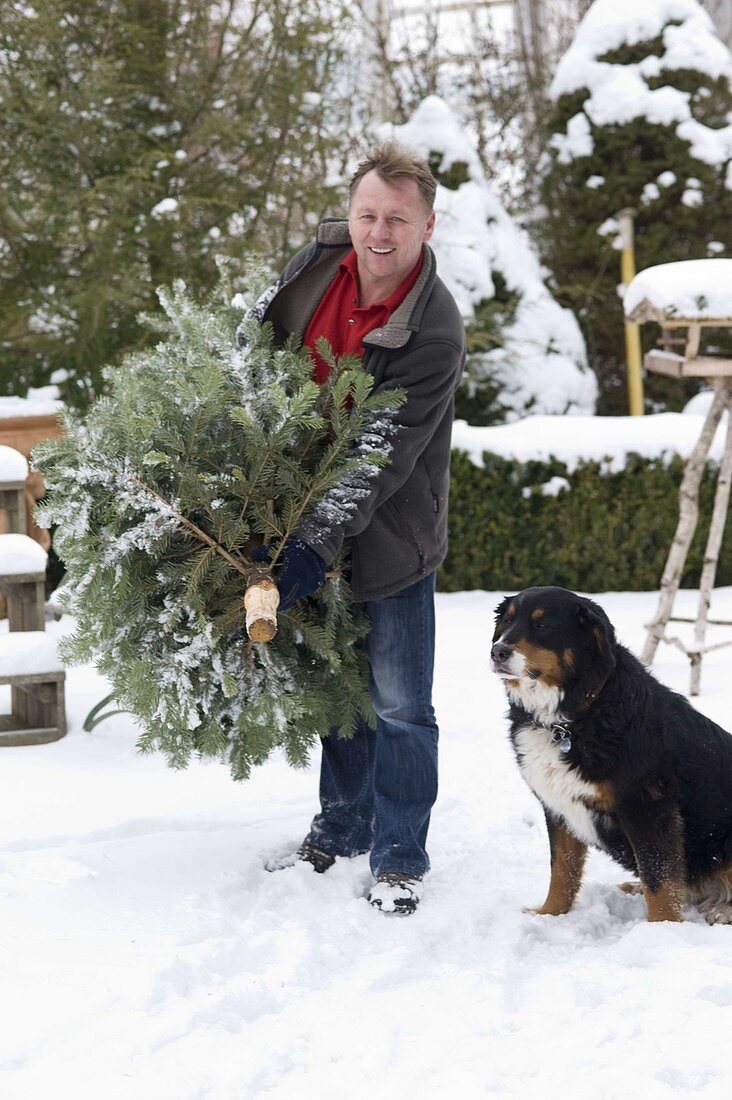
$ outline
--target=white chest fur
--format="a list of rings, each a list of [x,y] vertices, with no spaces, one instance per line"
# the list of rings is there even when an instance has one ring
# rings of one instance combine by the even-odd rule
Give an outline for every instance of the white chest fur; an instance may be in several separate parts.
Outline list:
[[[519,729],[515,737],[515,742],[522,774],[529,786],[545,805],[555,814],[564,819],[569,829],[578,839],[590,844],[598,845],[599,841],[594,822],[594,813],[583,804],[582,799],[596,797],[597,791],[593,784],[581,779],[560,751],[558,744],[553,744],[550,730],[532,723]]]

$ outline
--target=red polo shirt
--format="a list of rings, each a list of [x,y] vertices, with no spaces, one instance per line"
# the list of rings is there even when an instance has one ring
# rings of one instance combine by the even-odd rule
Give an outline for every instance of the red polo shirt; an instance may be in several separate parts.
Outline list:
[[[327,364],[315,351],[315,341],[323,336],[328,340],[335,356],[355,355],[360,357],[363,353],[362,340],[367,333],[385,324],[392,313],[404,299],[416,281],[422,267],[422,255],[401,285],[387,298],[368,307],[358,307],[357,257],[353,248],[341,263],[338,272],[329,285],[306,330],[302,343],[310,349],[314,362],[313,379],[321,384],[327,380],[330,370]]]

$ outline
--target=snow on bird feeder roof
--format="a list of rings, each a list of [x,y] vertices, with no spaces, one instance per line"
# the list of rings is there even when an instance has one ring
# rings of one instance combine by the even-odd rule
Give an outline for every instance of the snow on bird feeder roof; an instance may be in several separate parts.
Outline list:
[[[20,452],[8,446],[0,445],[0,482],[6,483],[24,482],[28,476],[29,470],[27,460]]]
[[[668,263],[647,268],[634,277],[624,294],[624,310],[628,320],[640,323],[656,321],[662,324],[690,322],[695,323],[732,325],[732,259],[703,259]]]
[[[0,534],[0,576],[15,576],[45,572],[47,561],[47,553],[37,542],[28,536],[21,534]]]

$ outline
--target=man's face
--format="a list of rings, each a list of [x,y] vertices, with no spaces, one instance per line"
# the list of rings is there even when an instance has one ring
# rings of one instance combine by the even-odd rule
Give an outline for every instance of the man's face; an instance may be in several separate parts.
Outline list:
[[[415,180],[401,179],[386,184],[373,169],[361,179],[352,198],[349,213],[349,228],[358,263],[359,277],[363,291],[374,300],[388,296],[404,281],[416,264],[421,252],[422,244],[432,236],[435,219],[434,212],[428,210]]]

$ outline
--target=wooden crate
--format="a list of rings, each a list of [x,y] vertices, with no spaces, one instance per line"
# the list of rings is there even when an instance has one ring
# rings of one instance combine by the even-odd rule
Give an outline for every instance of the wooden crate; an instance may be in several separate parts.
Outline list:
[[[67,733],[65,710],[65,672],[52,672],[43,674],[10,676],[0,676],[0,684],[9,684],[11,688],[11,714],[0,714],[0,746],[19,746],[49,743],[61,739]]]
[[[19,482],[5,482],[0,485],[0,511],[5,513],[5,531],[12,533],[26,534],[26,484],[24,480]]]
[[[43,631],[45,626],[45,574],[31,573],[0,577],[0,592],[5,598],[9,628],[10,632],[23,631]]]
[[[0,747],[7,746],[42,744],[60,739],[66,732],[65,703],[65,673],[59,659],[55,641],[42,631],[12,633],[0,635],[0,685],[10,685],[11,705],[10,714],[0,714]]]
[[[28,458],[32,448],[38,442],[47,438],[59,438],[64,434],[56,412],[34,416],[19,416],[0,418],[0,444],[14,448]],[[33,510],[35,503],[44,495],[44,488],[41,476],[38,472],[29,474],[25,487],[25,502],[26,528],[20,533],[26,533],[46,549],[50,547],[50,537],[48,531],[38,528],[33,518]],[[0,532],[11,529],[5,526],[6,515],[0,512]]]
[[[44,550],[31,538],[22,534],[0,534],[0,594],[6,602],[10,631],[43,631],[45,627],[45,583],[47,556]]]

